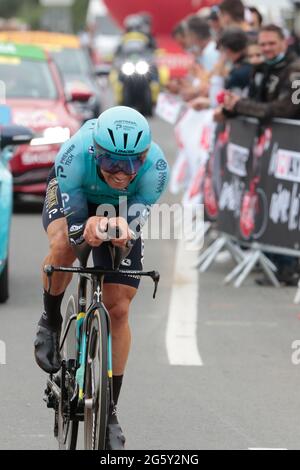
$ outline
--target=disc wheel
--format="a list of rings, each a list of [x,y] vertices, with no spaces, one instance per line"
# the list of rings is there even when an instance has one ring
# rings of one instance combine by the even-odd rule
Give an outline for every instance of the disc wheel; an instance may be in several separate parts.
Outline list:
[[[85,389],[84,431],[85,450],[105,450],[105,445],[106,431],[109,401],[108,361],[108,338],[107,323],[105,313],[101,314],[96,309],[90,320],[86,364]]]
[[[3,303],[7,301],[9,297],[9,285],[8,266],[8,260],[6,260],[4,267],[0,275],[0,303]]]

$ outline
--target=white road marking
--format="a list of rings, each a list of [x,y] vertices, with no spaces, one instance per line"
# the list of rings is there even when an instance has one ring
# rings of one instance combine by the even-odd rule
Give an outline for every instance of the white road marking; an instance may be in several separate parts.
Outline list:
[[[262,327],[273,328],[278,327],[278,323],[276,322],[266,322],[260,321],[256,322],[250,321],[246,321],[214,320],[208,320],[203,323],[207,326],[230,327]]]
[[[197,271],[192,268],[195,258],[195,251],[186,249],[185,241],[179,240],[177,245],[174,280],[172,289],[166,335],[166,343],[169,362],[171,365],[188,366],[202,366],[203,362],[199,353],[197,343],[197,310],[198,282]]]

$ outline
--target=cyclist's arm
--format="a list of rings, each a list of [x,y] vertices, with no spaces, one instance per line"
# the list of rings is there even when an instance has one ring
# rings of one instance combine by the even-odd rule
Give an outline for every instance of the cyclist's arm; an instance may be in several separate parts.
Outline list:
[[[156,156],[151,167],[144,174],[139,181],[135,195],[128,200],[128,222],[131,230],[139,237],[140,231],[147,221],[151,211],[151,207],[157,202],[166,190],[168,185],[170,173],[169,166],[165,157],[160,148],[156,145]]]
[[[71,243],[78,244],[83,240],[83,234],[88,215],[87,199],[83,189],[84,163],[84,156],[82,148],[80,130],[76,135],[71,138],[61,149],[56,158],[55,165],[58,182],[62,197],[64,210],[64,214],[67,219],[69,237]]]

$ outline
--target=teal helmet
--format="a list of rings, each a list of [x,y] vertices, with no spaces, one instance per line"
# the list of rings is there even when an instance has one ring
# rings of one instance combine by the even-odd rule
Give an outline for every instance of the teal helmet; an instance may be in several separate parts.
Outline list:
[[[107,152],[116,156],[124,158],[142,154],[148,150],[151,144],[151,131],[148,122],[142,114],[132,108],[123,106],[116,106],[105,111],[99,116],[93,132],[93,137],[96,148],[99,147],[103,149]]]

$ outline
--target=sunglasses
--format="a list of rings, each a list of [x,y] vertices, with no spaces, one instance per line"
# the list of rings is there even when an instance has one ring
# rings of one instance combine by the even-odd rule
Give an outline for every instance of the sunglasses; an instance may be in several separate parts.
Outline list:
[[[108,173],[115,174],[119,172],[122,172],[129,176],[136,174],[140,169],[144,163],[145,157],[145,153],[139,155],[133,156],[128,156],[125,158],[119,158],[102,149],[97,148],[97,152],[98,151],[102,153],[97,154],[95,158],[98,165],[102,170]]]

